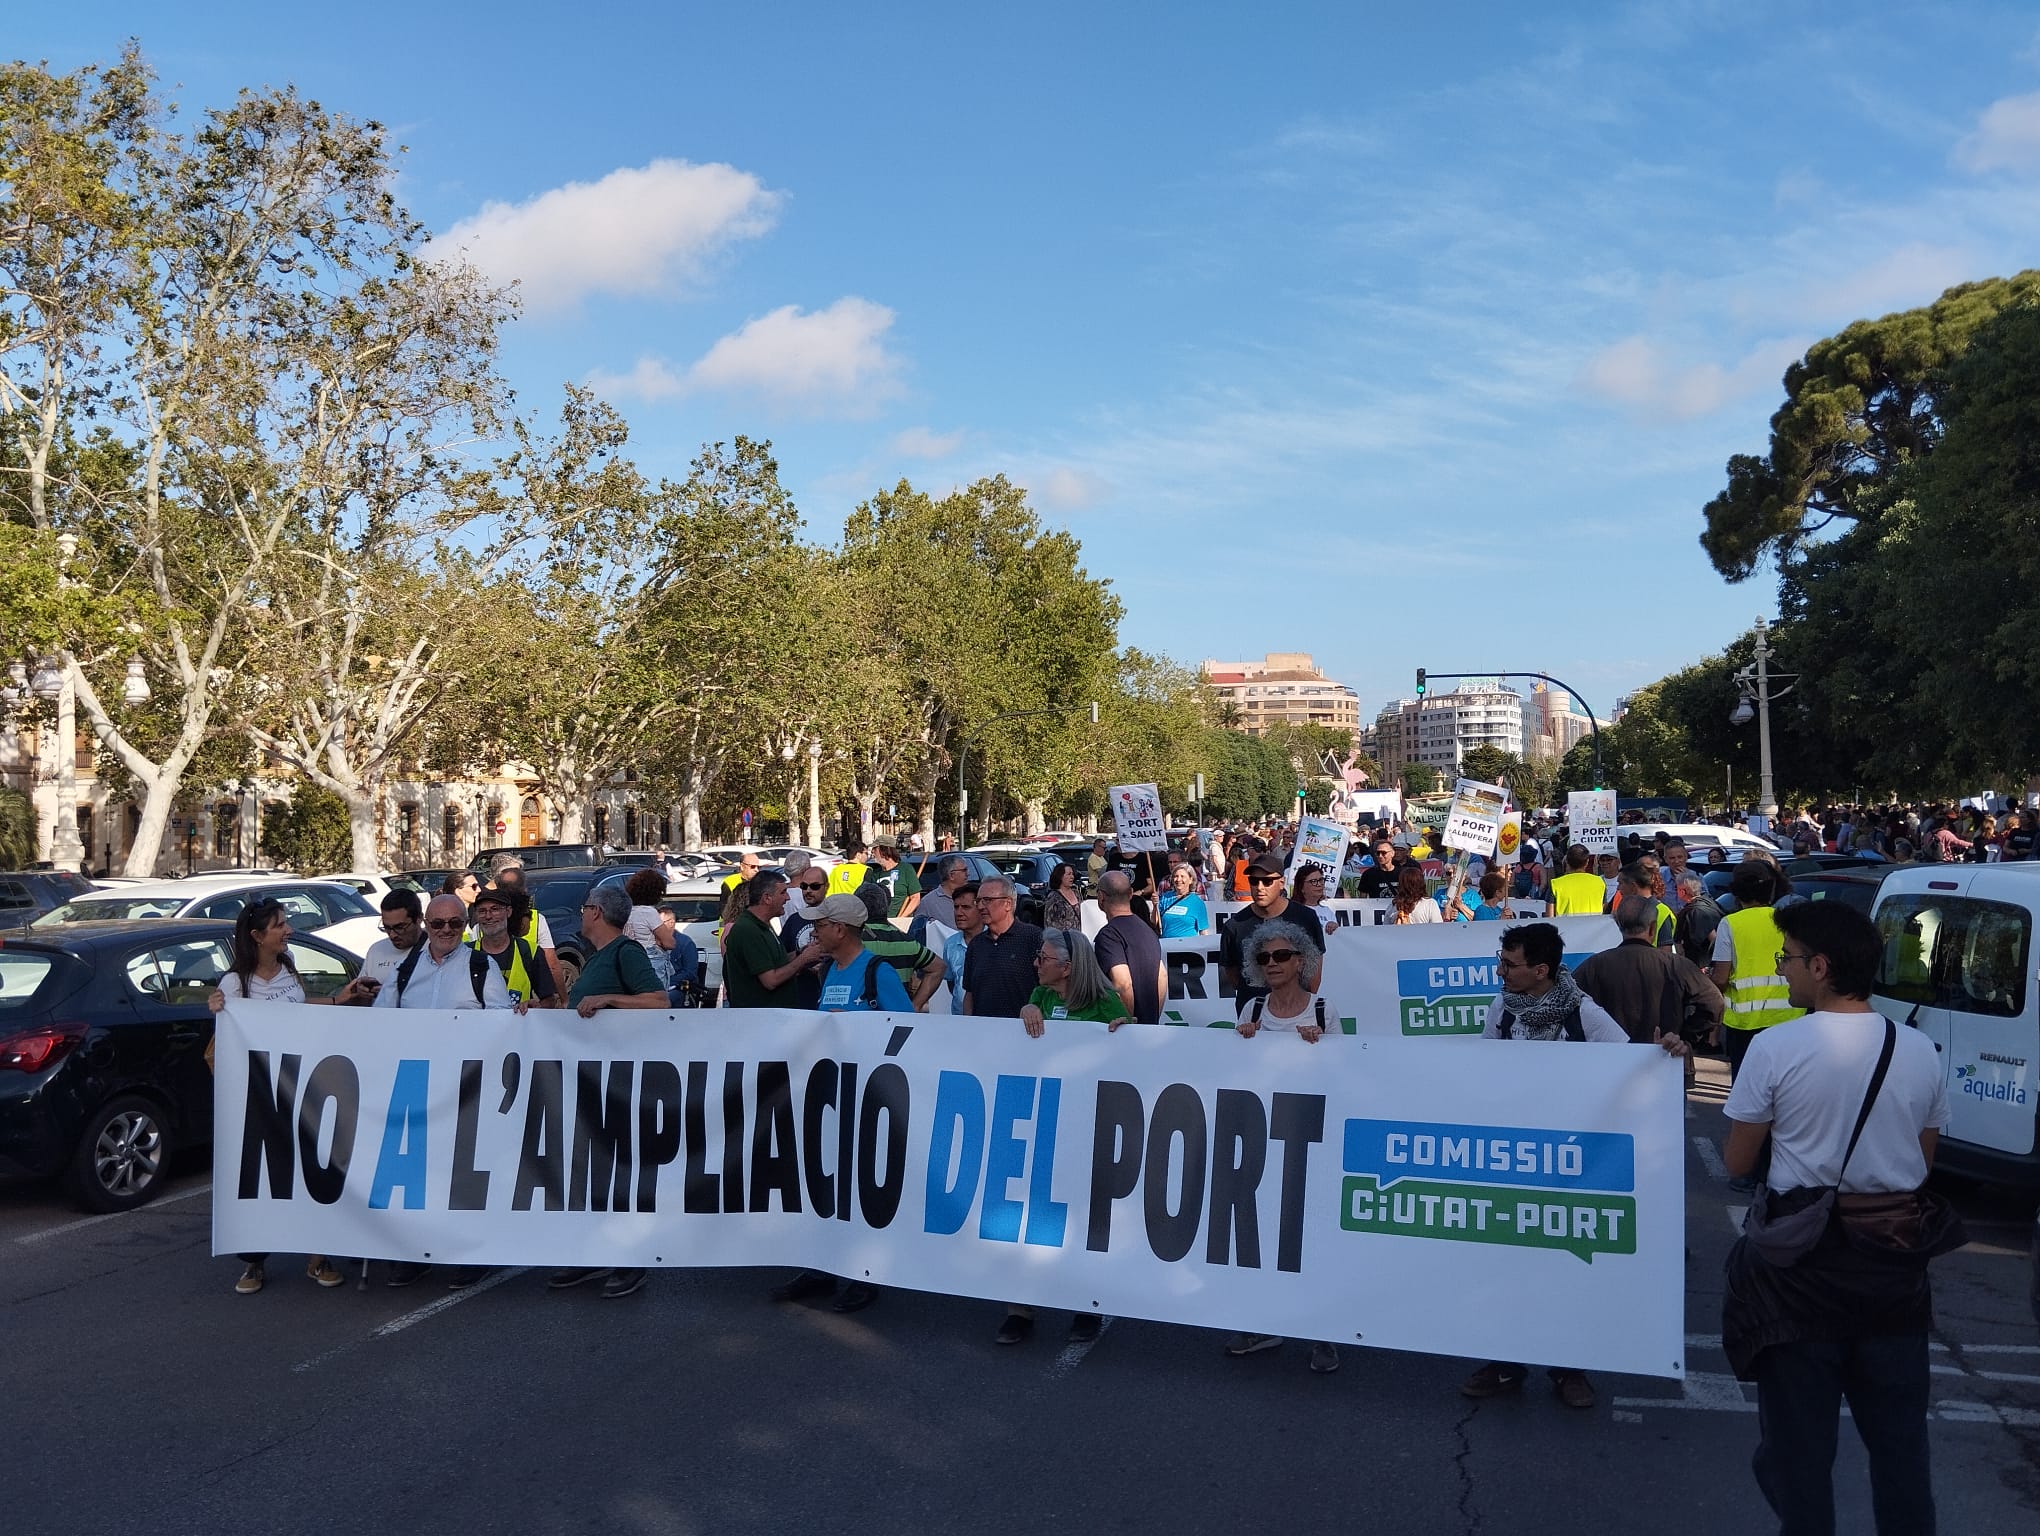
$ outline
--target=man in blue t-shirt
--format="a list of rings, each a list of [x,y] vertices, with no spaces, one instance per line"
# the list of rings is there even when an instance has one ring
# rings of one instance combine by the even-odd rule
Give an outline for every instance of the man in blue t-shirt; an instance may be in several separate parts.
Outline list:
[[[866,903],[855,895],[838,894],[825,899],[813,924],[817,942],[830,959],[821,983],[820,1011],[858,1011],[915,1012],[914,1004],[894,966],[877,960],[864,946],[860,937],[867,917]]]
[[[865,902],[856,895],[839,893],[825,898],[813,919],[815,941],[831,958],[821,981],[820,1010],[913,1013],[914,1005],[894,967],[865,950],[860,937],[868,914]],[[796,1301],[837,1292],[837,1276],[808,1268],[769,1292],[773,1301]],[[878,1295],[877,1288],[863,1281],[849,1281],[835,1295],[832,1306],[839,1313],[855,1312],[868,1306]]]

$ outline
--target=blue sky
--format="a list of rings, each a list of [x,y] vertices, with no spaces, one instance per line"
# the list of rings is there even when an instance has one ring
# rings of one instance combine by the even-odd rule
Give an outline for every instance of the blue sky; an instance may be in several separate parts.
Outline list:
[[[676,478],[703,440],[767,436],[815,536],[830,540],[857,499],[903,476],[936,490],[999,470],[1030,488],[1044,519],[1070,527],[1128,605],[1122,639],[1187,661],[1306,649],[1374,706],[1410,689],[1412,669],[1538,668],[1570,679],[1605,717],[1616,695],[1721,646],[1774,603],[1769,574],[1732,589],[1712,574],[1695,539],[1730,452],[1762,452],[1786,361],[1850,320],[1928,301],[1949,284],[2040,261],[2040,18],[2031,5],[1648,4],[836,6],[350,4],[343,8],[79,3],[11,15],[5,47],[63,68],[110,57],[134,34],[189,114],[249,84],[284,83],[397,130],[412,211],[526,294],[503,361],[527,408],[549,415],[563,380],[593,380],[630,416],[639,461]]]

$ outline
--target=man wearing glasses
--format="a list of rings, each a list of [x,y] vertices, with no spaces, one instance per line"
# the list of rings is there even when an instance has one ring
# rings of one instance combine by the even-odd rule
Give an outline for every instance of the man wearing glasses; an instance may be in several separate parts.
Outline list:
[[[408,888],[396,888],[384,894],[380,901],[381,928],[385,937],[372,943],[363,961],[361,976],[376,983],[380,987],[388,985],[405,957],[423,940],[423,907],[418,892]]]
[[[778,940],[787,955],[797,955],[815,942],[814,927],[828,893],[828,871],[805,863],[796,873],[790,875],[790,898],[778,929]],[[818,1009],[820,1000],[820,969],[802,971],[794,980],[796,1001],[788,1006],[809,1010]]]
[[[1002,875],[979,881],[978,900],[986,924],[970,942],[965,955],[963,986],[963,1011],[969,1015],[1017,1019],[1038,982],[1034,963],[1042,942],[1042,929],[1017,920],[1012,881]]]
[[[424,945],[411,947],[376,995],[375,1006],[414,1009],[473,1010],[479,1005],[469,957],[473,952],[462,942],[468,916],[457,896],[435,896],[424,912]],[[480,1008],[510,1010],[516,1005],[507,982],[498,966],[489,965],[484,975],[479,1004]]]
[[[816,942],[788,953],[770,924],[781,917],[788,903],[789,887],[781,872],[767,869],[753,878],[748,887],[750,902],[731,923],[725,935],[723,975],[729,1008],[801,1008],[800,981],[816,972],[829,956]],[[812,877],[814,892],[825,891],[826,879],[816,872]]]
[[[1264,923],[1278,919],[1297,925],[1323,953],[1326,940],[1316,913],[1302,904],[1289,902],[1285,891],[1282,861],[1271,852],[1258,855],[1247,866],[1250,906],[1226,919],[1221,933],[1220,970],[1222,984],[1232,991],[1237,1017],[1254,998],[1266,996],[1267,988],[1244,978],[1246,972],[1245,957],[1250,953],[1257,929]]]

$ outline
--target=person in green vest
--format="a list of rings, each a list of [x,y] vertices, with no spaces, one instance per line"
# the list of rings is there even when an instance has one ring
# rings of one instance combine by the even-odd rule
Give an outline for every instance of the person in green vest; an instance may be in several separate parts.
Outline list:
[[[1574,843],[1568,849],[1565,857],[1567,872],[1550,881],[1551,916],[1584,915],[1600,915],[1607,907],[1607,890],[1603,879],[1592,872],[1593,856],[1583,844]]]
[[[1736,908],[1725,915],[1717,929],[1710,976],[1726,998],[1724,1043],[1733,1081],[1758,1031],[1802,1016],[1806,1010],[1792,1006],[1787,979],[1779,973],[1778,958],[1784,944],[1773,909],[1778,884],[1774,867],[1759,858],[1748,858],[1737,866],[1730,885]],[[1732,1178],[1730,1187],[1744,1194],[1754,1190],[1761,1171]]]

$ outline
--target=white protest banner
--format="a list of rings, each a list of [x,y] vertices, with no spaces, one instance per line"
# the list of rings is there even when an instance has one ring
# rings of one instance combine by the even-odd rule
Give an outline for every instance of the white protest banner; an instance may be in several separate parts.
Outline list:
[[[1679,1064],[1652,1048],[1492,1042],[1441,1053],[1405,1040],[1320,1040],[1051,1021],[1037,1041],[1015,1022],[783,1011],[632,1013],[367,1011],[233,1002],[217,1037],[214,1250],[337,1253],[453,1264],[812,1267],[882,1285],[1367,1346],[1677,1377],[1683,1366],[1683,1132]],[[1565,1305],[1524,1306],[1523,1297],[1565,1297]]]
[[[1485,856],[1494,854],[1501,820],[1507,801],[1507,791],[1501,785],[1463,779],[1457,780],[1443,835],[1443,843],[1451,849]]]
[[[1348,829],[1334,820],[1305,816],[1298,823],[1296,841],[1287,869],[1290,884],[1305,865],[1314,866],[1325,871],[1327,892],[1336,893],[1341,878],[1350,836]]]
[[[1615,854],[1617,850],[1615,790],[1610,789],[1585,790],[1568,793],[1567,830],[1571,842],[1585,846],[1595,854]]]
[[[1166,826],[1156,786],[1152,784],[1111,786],[1109,796],[1117,831],[1118,845],[1122,852],[1167,852]]]
[[[1499,828],[1493,862],[1502,865],[1514,865],[1520,861],[1523,830],[1523,814],[1518,811],[1504,813]]]
[[[1329,938],[1319,988],[1343,1035],[1371,1038],[1435,1039],[1480,1034],[1488,1006],[1502,989],[1495,965],[1502,923],[1464,923],[1364,926],[1341,930]],[[1161,941],[1169,994],[1163,1012],[1164,1023],[1230,1029],[1235,1022],[1234,1003],[1220,975],[1220,938],[1211,935]],[[1591,954],[1616,946],[1620,935],[1611,916],[1592,915],[1554,919],[1564,941],[1565,965],[1574,969]],[[1333,903],[1336,909],[1390,904],[1356,901]],[[1509,902],[1523,916],[1532,902]]]

